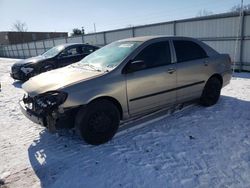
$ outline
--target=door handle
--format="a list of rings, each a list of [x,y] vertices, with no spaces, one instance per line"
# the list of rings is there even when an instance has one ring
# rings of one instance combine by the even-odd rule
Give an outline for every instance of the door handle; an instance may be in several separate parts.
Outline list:
[[[170,68],[166,71],[170,74],[171,74],[175,72],[175,69],[174,68]]]
[[[202,63],[204,63],[204,66],[208,66],[208,61],[206,60]]]

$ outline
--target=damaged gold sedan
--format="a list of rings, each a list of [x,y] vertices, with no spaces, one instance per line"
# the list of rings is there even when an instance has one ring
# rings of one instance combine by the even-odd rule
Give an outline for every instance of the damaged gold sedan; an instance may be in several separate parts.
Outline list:
[[[150,37],[140,37],[127,39],[114,42],[94,52],[79,62],[66,67],[40,74],[32,78],[21,86],[27,93],[20,102],[21,109],[24,114],[35,123],[41,124],[53,132],[61,128],[75,128],[76,130],[87,143],[96,145],[104,143],[112,139],[118,128],[121,120],[126,120],[133,117],[137,117],[164,108],[171,108],[177,105],[193,100],[198,99],[201,105],[206,106],[210,106],[215,104],[219,100],[221,88],[228,84],[231,78],[231,62],[230,57],[226,54],[220,54],[205,44],[195,39],[183,37],[175,37],[154,36]]]

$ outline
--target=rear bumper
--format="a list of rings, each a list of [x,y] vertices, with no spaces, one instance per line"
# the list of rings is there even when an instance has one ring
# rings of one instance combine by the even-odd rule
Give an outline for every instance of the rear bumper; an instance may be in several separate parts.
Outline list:
[[[45,122],[45,118],[39,115],[32,111],[24,105],[23,101],[20,101],[19,104],[21,110],[24,115],[33,122],[37,124],[39,124],[43,126],[46,126]]]
[[[232,76],[232,71],[230,70],[228,71],[227,71],[223,73],[222,72],[223,82],[223,87],[224,87],[230,83]]]

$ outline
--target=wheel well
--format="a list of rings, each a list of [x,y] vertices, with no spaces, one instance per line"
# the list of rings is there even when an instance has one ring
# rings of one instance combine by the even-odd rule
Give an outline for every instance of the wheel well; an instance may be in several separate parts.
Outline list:
[[[100,97],[93,100],[91,102],[99,100],[107,100],[111,102],[116,106],[119,111],[120,115],[120,118],[123,119],[123,110],[121,105],[115,98],[106,96],[104,97]]]
[[[223,84],[223,79],[221,75],[219,74],[215,74],[213,75],[212,75],[209,79],[213,77],[217,78],[221,83],[221,87]]]

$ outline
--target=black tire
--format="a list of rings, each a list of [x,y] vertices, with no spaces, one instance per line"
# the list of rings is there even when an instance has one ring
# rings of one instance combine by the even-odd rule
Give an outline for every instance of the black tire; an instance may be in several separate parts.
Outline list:
[[[105,100],[98,100],[91,103],[85,108],[80,109],[76,117],[76,126],[75,124],[76,131],[88,144],[97,145],[105,143],[112,139],[116,132],[119,126],[120,120],[120,114],[117,108],[111,101]]]
[[[205,107],[211,106],[217,103],[219,99],[221,91],[222,85],[221,81],[217,78],[215,77],[211,77],[207,82],[203,90],[203,91],[202,95],[200,99],[200,104],[203,106],[207,106]]]

